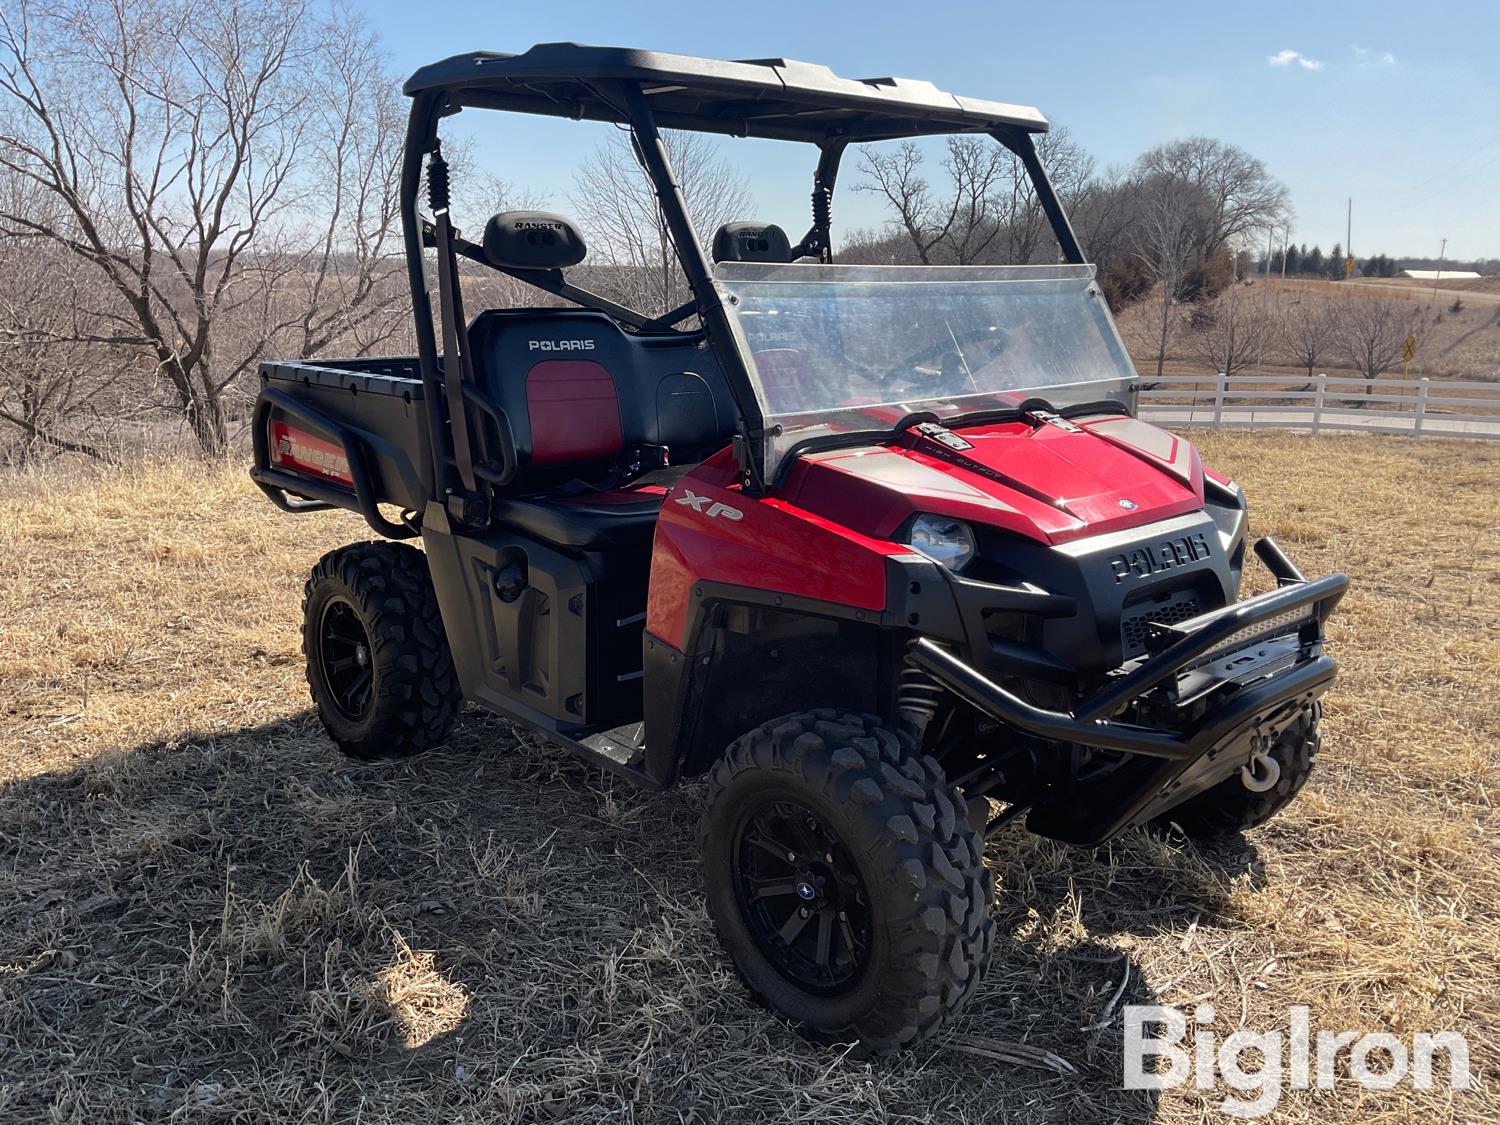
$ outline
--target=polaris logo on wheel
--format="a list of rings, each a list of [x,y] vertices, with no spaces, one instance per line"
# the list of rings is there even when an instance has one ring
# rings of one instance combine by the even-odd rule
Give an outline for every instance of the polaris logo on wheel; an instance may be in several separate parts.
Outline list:
[[[596,344],[593,339],[566,339],[562,340],[529,340],[529,350],[554,351],[584,351],[595,350]]]
[[[1109,564],[1117,584],[1133,577],[1143,579],[1211,557],[1211,549],[1204,533],[1193,533],[1152,545],[1135,548],[1111,558]]]

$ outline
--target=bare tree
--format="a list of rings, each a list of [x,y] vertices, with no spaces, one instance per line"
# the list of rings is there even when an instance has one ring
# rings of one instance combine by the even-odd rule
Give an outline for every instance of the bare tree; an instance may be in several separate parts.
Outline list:
[[[1398,362],[1413,319],[1414,309],[1409,302],[1387,299],[1373,299],[1350,295],[1339,301],[1337,315],[1337,339],[1341,350],[1351,363],[1367,379],[1366,394],[1374,394],[1374,381]]]
[[[24,463],[43,448],[103,457],[98,443],[80,432],[79,420],[123,373],[88,343],[92,308],[97,302],[95,276],[75,258],[59,251],[0,240],[0,419],[20,432],[11,453]]]
[[[1286,187],[1270,175],[1262,162],[1238,147],[1212,138],[1197,136],[1160,145],[1143,154],[1137,162],[1137,173],[1144,179],[1163,177],[1192,186],[1204,202],[1195,234],[1195,251],[1209,260],[1223,247],[1232,250],[1249,235],[1284,223],[1291,204]]]
[[[1281,318],[1285,354],[1298,366],[1306,368],[1307,378],[1312,379],[1320,361],[1325,361],[1334,351],[1336,346],[1335,331],[1337,326],[1332,304],[1307,294],[1302,294],[1289,303]]]
[[[22,3],[0,17],[0,166],[32,182],[60,204],[58,218],[12,209],[0,212],[0,233],[60,247],[99,271],[116,299],[101,321],[110,340],[148,353],[154,372],[204,451],[219,451],[228,442],[226,392],[250,369],[278,324],[268,310],[277,282],[295,267],[296,255],[276,244],[294,219],[294,169],[308,142],[308,108],[329,53],[348,46],[310,11],[309,0],[191,0],[157,6],[131,0],[80,0],[70,4]],[[258,268],[243,268],[254,244]]]
[[[369,355],[404,327],[409,313],[400,230],[399,175],[405,120],[396,78],[389,70],[375,34],[339,13],[328,30],[339,49],[317,52],[308,120],[305,164],[314,187],[301,197],[307,228],[298,234],[308,248],[299,258],[293,284],[281,303],[289,305],[287,350],[301,359],[323,354],[333,347],[353,355]]]
[[[1007,153],[1007,176],[1010,196],[1005,223],[1007,233],[1003,262],[1025,264],[1041,259],[1057,261],[1049,223],[1033,186],[1020,161]],[[1094,185],[1095,161],[1074,139],[1066,127],[1057,127],[1035,138],[1038,157],[1066,211],[1071,215],[1083,206]]]
[[[1241,296],[1241,287],[1233,286],[1208,311],[1207,323],[1199,330],[1197,340],[1201,357],[1213,371],[1226,375],[1234,375],[1254,365],[1274,337],[1273,321],[1253,298]]]
[[[945,199],[939,199],[922,173],[923,155],[916,143],[907,140],[891,151],[865,145],[860,151],[859,169],[868,179],[855,185],[854,191],[879,193],[894,211],[893,223],[905,235],[919,263],[930,264],[941,250],[944,259],[965,265],[975,260],[997,236],[1003,218],[999,190],[1005,177],[1008,153],[987,137],[949,136],[943,165],[952,188]]]
[[[860,149],[859,170],[865,177],[853,190],[881,195],[892,210],[891,231],[902,236],[918,262],[967,265],[991,260],[1024,264],[1035,259],[1051,234],[1043,209],[1020,160],[990,137],[962,135],[948,137],[942,166],[948,183],[940,194],[923,174],[923,151],[912,141],[903,142],[892,150],[869,145]],[[1071,205],[1086,189],[1093,172],[1093,160],[1062,128],[1039,137],[1038,154],[1065,206]],[[872,245],[880,240],[865,237],[859,245]]]
[[[1171,176],[1155,175],[1138,184],[1137,215],[1130,228],[1131,249],[1144,265],[1155,283],[1159,305],[1155,336],[1156,376],[1162,377],[1172,324],[1172,312],[1178,288],[1195,251],[1195,233],[1202,216],[1202,197],[1188,184]]]
[[[617,134],[596,149],[578,170],[570,200],[590,246],[590,275],[601,287],[642,311],[660,313],[684,303],[688,291],[667,227],[650,182],[642,170],[624,134]],[[749,217],[750,197],[745,176],[721,154],[712,139],[703,134],[668,131],[663,134],[670,160],[683,189],[694,225],[701,232],[713,232],[726,222]]]

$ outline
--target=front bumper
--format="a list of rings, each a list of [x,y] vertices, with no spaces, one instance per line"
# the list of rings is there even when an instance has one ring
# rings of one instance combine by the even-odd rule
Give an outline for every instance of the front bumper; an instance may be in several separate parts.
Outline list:
[[[1348,587],[1348,577],[1337,573],[1309,582],[1270,539],[1261,539],[1255,550],[1281,584],[1277,590],[1174,625],[1152,627],[1147,655],[1123,665],[1102,689],[1068,712],[1035,706],[994,682],[942,646],[926,638],[914,641],[907,657],[939,683],[997,721],[1047,743],[1123,753],[1119,767],[1072,785],[1052,788],[1028,813],[1028,828],[1041,834],[1085,845],[1101,843],[1126,828],[1147,821],[1235,773],[1266,738],[1273,739],[1326,691],[1337,673],[1334,661],[1322,652],[1324,625]]]

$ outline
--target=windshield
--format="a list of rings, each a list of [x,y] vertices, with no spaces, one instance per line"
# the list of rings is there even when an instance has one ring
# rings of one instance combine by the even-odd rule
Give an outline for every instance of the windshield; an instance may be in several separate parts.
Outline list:
[[[1012,406],[1036,396],[1057,407],[1110,398],[1128,402],[1136,376],[1089,265],[975,267],[795,265],[722,262],[715,271],[751,357],[752,378],[769,431],[766,471],[769,477],[793,445],[813,437],[887,431],[907,413],[928,410],[942,418]]]

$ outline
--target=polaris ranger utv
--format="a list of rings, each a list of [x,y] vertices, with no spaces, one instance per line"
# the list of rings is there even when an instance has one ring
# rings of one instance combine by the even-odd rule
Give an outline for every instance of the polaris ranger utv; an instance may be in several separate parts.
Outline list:
[[[349,545],[322,558],[306,586],[303,641],[312,696],[334,742],[356,758],[413,754],[444,741],[464,702],[486,707],[651,790],[709,774],[701,847],[710,911],[748,989],[811,1037],[880,1052],[912,1045],[962,1008],[979,981],[993,938],[983,834],[1022,816],[1030,831],[1085,846],[1164,818],[1190,833],[1227,832],[1266,821],[1303,786],[1318,748],[1319,700],[1335,676],[1322,628],[1348,585],[1342,574],[1309,581],[1268,538],[1253,548],[1279,588],[1238,601],[1247,552],[1245,499],[1237,485],[1204,469],[1192,444],[1136,419],[1136,375],[1031,139],[1048,125],[1033,108],[949,96],[925,82],[847,79],[794,60],[715,61],[634,50],[547,43],[520,54],[466,54],[422,68],[404,86],[412,102],[400,187],[417,356],[261,365],[252,478],[284,510],[355,509],[384,541]],[[454,227],[438,122],[472,108],[604,121],[628,129],[693,298],[657,315],[622,306],[577,284],[586,241],[569,218],[538,212],[498,213],[471,242]],[[968,267],[834,265],[829,228],[836,173],[848,145],[953,133],[986,134],[1018,158],[1055,236],[1060,264]],[[800,142],[815,148],[811,226],[797,242],[767,222],[731,222],[706,240],[694,228],[660,128]],[[578,307],[463,310],[460,260],[511,276]]]

